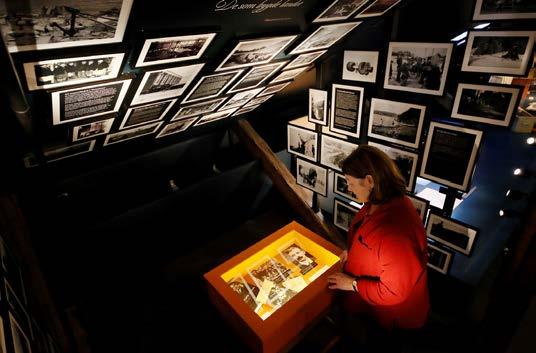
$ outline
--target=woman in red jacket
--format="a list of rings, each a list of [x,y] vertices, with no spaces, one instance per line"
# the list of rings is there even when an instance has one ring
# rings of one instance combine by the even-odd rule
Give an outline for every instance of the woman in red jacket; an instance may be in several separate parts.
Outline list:
[[[343,253],[341,257],[344,264],[344,273],[337,273],[328,277],[329,288],[343,291],[344,309],[354,313],[363,313],[373,317],[378,324],[389,330],[396,327],[406,329],[422,327],[427,320],[429,309],[426,266],[427,258],[427,246],[425,232],[421,219],[412,203],[405,195],[406,182],[395,164],[385,153],[372,146],[362,145],[355,150],[343,161],[342,170],[348,183],[348,189],[356,195],[358,201],[366,203],[352,221],[348,236],[348,250]]]

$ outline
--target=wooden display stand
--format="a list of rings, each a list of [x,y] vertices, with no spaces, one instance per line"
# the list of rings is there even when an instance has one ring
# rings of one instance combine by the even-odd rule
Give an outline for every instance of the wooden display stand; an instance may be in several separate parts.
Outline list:
[[[311,326],[327,312],[333,299],[334,291],[328,289],[327,276],[341,269],[339,256],[342,250],[296,222],[292,222],[205,274],[210,299],[230,325],[235,329],[252,351],[262,353],[284,352],[291,348]],[[305,255],[309,265],[301,259],[291,258],[288,251],[296,245],[306,251]],[[241,296],[231,288],[230,283],[241,288],[247,288],[246,294]],[[288,296],[276,293],[290,293]]]

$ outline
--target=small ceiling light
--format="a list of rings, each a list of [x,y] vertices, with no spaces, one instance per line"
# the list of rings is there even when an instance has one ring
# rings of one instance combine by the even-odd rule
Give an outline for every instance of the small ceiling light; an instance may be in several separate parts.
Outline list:
[[[529,177],[534,175],[534,172],[531,170],[524,168],[516,168],[515,170],[514,168],[513,174],[514,176],[525,177]]]
[[[514,169],[513,174],[516,176],[521,176],[523,173],[523,169],[519,168],[515,168],[517,169]]]
[[[483,24],[479,24],[473,27],[475,29],[483,29],[489,26],[491,24],[489,23],[481,23]]]
[[[514,189],[508,189],[505,195],[507,199],[518,200],[524,197],[528,196],[528,194]]]
[[[499,212],[499,216],[502,217],[516,217],[520,215],[520,214],[518,211],[510,209],[500,209]]]
[[[468,33],[467,31],[464,32],[455,37],[450,40],[453,42],[457,42],[461,40],[466,38]]]
[[[527,144],[530,145],[535,145],[536,139],[534,136],[530,136],[532,137],[528,137],[526,141]]]
[[[456,46],[459,46],[467,42],[466,41],[465,39],[461,41],[456,44]]]

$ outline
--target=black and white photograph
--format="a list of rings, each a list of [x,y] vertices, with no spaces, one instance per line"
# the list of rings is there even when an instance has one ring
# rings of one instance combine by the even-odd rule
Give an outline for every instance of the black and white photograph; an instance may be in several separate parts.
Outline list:
[[[476,0],[475,9],[473,16],[473,21],[486,20],[494,20],[517,19],[531,19],[536,18],[536,3],[532,0],[517,0],[513,1],[495,0]]]
[[[157,121],[162,120],[167,113],[175,103],[178,99],[174,99],[170,100],[164,101],[133,107],[128,109],[125,115],[119,128],[119,130],[128,129],[136,126],[143,125],[148,123]]]
[[[182,95],[205,64],[195,64],[195,65],[176,67],[151,71],[145,72],[138,88],[130,105],[142,104],[165,99],[174,98]]]
[[[143,136],[151,134],[156,132],[163,123],[164,122],[156,122],[144,125],[143,125],[126,130],[121,131],[107,135],[105,140],[102,146],[106,146],[114,144],[133,139]]]
[[[436,122],[432,122],[430,126],[424,152],[420,173],[422,177],[436,182],[465,192],[469,191],[470,181],[477,157],[482,136],[482,131],[478,130],[465,128]]]
[[[443,94],[449,67],[452,52],[453,44],[449,43],[420,43],[398,42],[390,42],[385,73],[384,88],[403,91],[442,96]]]
[[[364,94],[364,88],[355,86],[336,84],[332,84],[331,105],[330,126],[330,131],[341,134],[354,137],[359,139],[361,126],[361,118]]]
[[[327,182],[328,172],[327,168],[308,162],[299,158],[296,158],[296,178],[297,184],[302,186],[323,196],[327,196]]]
[[[223,105],[219,109],[220,111],[229,109],[237,107],[241,107],[247,103],[263,90],[264,90],[264,87],[260,87],[251,90],[239,92],[234,95]]]
[[[263,280],[268,280],[272,282],[280,284],[290,277],[291,271],[289,268],[278,261],[272,258],[265,257],[257,263],[252,266],[248,271],[251,277],[255,279],[258,284],[262,284]]]
[[[277,93],[282,90],[288,85],[292,82],[283,82],[285,83],[281,83],[277,84],[267,87],[262,91],[259,93],[257,97],[266,96],[264,95],[269,95]]]
[[[281,72],[271,80],[270,84],[291,80],[293,80],[298,76],[310,68],[308,67],[300,67],[298,68],[286,70]]]
[[[450,266],[452,259],[452,253],[446,250],[434,245],[429,242],[427,245],[428,257],[427,266],[439,272],[444,274],[448,274],[448,270]]]
[[[533,60],[532,53],[536,32],[532,31],[483,31],[479,32],[469,32],[461,70],[469,72],[478,72],[509,75],[525,76],[528,69]]]
[[[344,197],[357,203],[358,203],[358,201],[355,194],[348,189],[348,186],[347,181],[344,175],[333,171],[334,177],[333,192]]]
[[[410,152],[400,149],[369,141],[368,144],[377,148],[383,151],[395,163],[400,171],[406,182],[406,190],[411,192],[414,188],[416,179],[416,171],[418,160],[418,154]]]
[[[373,83],[376,82],[376,77],[378,62],[379,52],[373,51],[344,51],[343,64],[343,70],[342,80],[369,82]]]
[[[0,29],[9,51],[14,52],[34,50],[41,50],[122,42],[133,0],[113,0],[99,1],[77,0],[3,0],[0,4]]]
[[[14,353],[32,353],[30,341],[27,334],[24,331],[11,312],[8,313],[9,317],[11,330],[12,342],[13,340]]]
[[[260,106],[260,103],[259,105],[255,105],[251,106],[243,107],[237,110],[233,115],[234,116],[236,116],[244,114],[250,112],[254,110]]]
[[[75,142],[81,140],[85,140],[96,136],[103,135],[109,133],[113,124],[115,117],[110,119],[102,120],[78,126],[73,127],[73,137],[72,141]]]
[[[193,104],[181,106],[177,112],[171,120],[172,121],[186,118],[194,116],[198,116],[202,114],[210,113],[216,110],[227,98],[218,98]]]
[[[83,87],[57,91],[51,93],[53,125],[57,125],[76,121],[106,114],[118,112],[132,80],[128,79],[105,83],[97,84]]]
[[[341,201],[337,199],[334,199],[333,218],[334,216],[334,225],[342,229],[347,232],[350,229],[351,223],[353,219],[359,210],[359,209]]]
[[[376,0],[354,18],[363,18],[380,16],[384,14],[399,3],[401,0]]]
[[[444,217],[432,212],[431,211],[426,228],[426,232],[428,237],[466,255],[470,255],[475,239],[479,232],[477,228],[451,218]]]
[[[286,66],[286,69],[297,68],[297,67],[308,66],[324,54],[328,50],[324,50],[320,51],[301,54],[299,55]]]
[[[328,122],[327,115],[327,110],[328,92],[326,91],[315,89],[309,89],[309,111],[308,118],[309,122],[327,126]]]
[[[199,59],[208,47],[216,35],[216,33],[209,33],[205,34],[201,34],[181,36],[146,39],[144,43],[137,61],[135,67],[143,67],[153,65],[167,64],[172,63],[189,60]]]
[[[78,155],[93,151],[95,144],[95,139],[90,141],[84,142],[66,146],[57,147],[45,148],[44,152],[44,156],[47,162],[53,162]]]
[[[321,154],[320,163],[323,165],[338,171],[342,171],[341,167],[342,163],[350,154],[354,150],[358,147],[358,145],[347,141],[322,134],[320,151],[321,149],[320,156]]]
[[[49,89],[98,81],[116,78],[120,71],[124,56],[124,52],[115,54],[99,55],[81,57],[74,57],[33,62],[26,62],[23,64],[28,90],[31,91],[42,89]]]
[[[452,116],[453,118],[494,125],[501,126],[508,126],[514,113],[518,100],[520,89],[516,87],[508,86],[501,86],[479,85],[463,83],[459,83],[453,105]]]
[[[275,95],[264,95],[266,96],[256,97],[252,99],[246,104],[242,107],[245,108],[258,105],[263,103],[265,102],[274,96]]]
[[[318,133],[314,131],[309,130],[297,127],[298,126],[287,125],[287,151],[290,153],[312,161],[317,161],[318,147]]]
[[[236,46],[218,67],[215,71],[240,68],[269,63],[272,60],[292,42],[293,42],[298,35],[294,35],[290,36],[286,36],[240,41]]]
[[[231,289],[239,295],[242,299],[254,312],[260,304],[255,300],[259,292],[259,288],[255,285],[246,283],[244,279],[240,276],[233,278],[227,282]]]
[[[420,139],[425,115],[426,106],[412,104],[387,100],[372,98],[371,103],[368,132],[368,136],[413,148],[419,148]]]
[[[407,194],[407,196],[410,200],[416,209],[420,217],[423,221],[423,223],[427,223],[426,222],[428,211],[430,207],[430,201],[412,194]]]
[[[292,55],[299,54],[312,51],[316,51],[328,48],[334,44],[359,25],[362,22],[350,22],[338,24],[326,25],[320,27],[289,53]]]
[[[185,104],[216,97],[223,93],[235,80],[244,70],[234,70],[221,73],[214,74],[201,77],[181,103]]]
[[[237,108],[231,108],[233,109],[222,110],[202,116],[194,125],[195,126],[203,125],[206,124],[211,123],[218,120],[224,119],[229,117],[233,114],[239,109]]]
[[[366,4],[368,0],[335,0],[332,4],[321,13],[318,17],[313,20],[313,23],[325,22],[345,20],[351,17],[355,13],[364,5]]]
[[[165,125],[155,138],[159,138],[170,135],[185,131],[186,130],[196,121],[197,117],[193,117],[195,118],[188,118],[175,121]]]
[[[288,61],[284,61],[265,65],[258,66],[251,68],[227,93],[235,93],[241,91],[257,88],[277,72],[284,66],[288,63]]]
[[[299,268],[302,276],[305,275],[318,266],[318,263],[313,255],[306,251],[304,247],[298,242],[295,240],[288,244],[285,245],[278,250],[282,257],[288,262],[293,264]]]

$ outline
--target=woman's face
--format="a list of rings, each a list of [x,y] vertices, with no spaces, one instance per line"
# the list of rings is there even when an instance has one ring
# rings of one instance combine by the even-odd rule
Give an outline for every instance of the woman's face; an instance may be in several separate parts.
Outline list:
[[[368,202],[371,191],[374,185],[372,178],[369,174],[364,178],[358,178],[348,175],[344,175],[348,186],[348,190],[354,193],[358,202]]]

